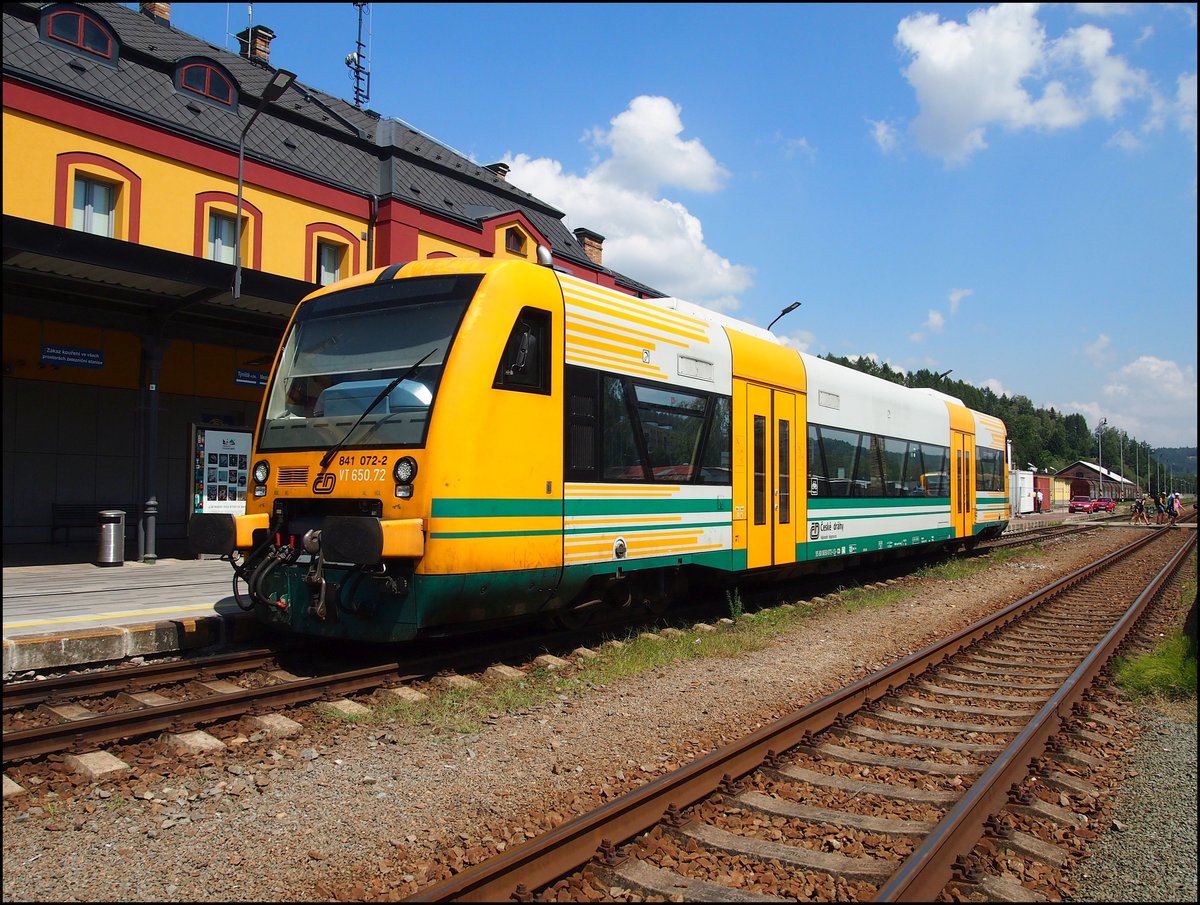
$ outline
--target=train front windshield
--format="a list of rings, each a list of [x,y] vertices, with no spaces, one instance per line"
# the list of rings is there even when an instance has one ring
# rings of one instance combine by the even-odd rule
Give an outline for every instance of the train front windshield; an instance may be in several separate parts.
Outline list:
[[[483,278],[478,274],[414,278],[370,284],[324,295],[302,305],[285,340],[260,427],[258,445],[260,451],[326,449],[344,441],[344,448],[402,447],[422,444],[447,356],[468,305]]]

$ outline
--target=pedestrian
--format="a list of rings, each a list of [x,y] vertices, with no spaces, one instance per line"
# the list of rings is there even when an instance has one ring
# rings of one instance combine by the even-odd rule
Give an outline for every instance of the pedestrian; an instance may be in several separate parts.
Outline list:
[[[1144,511],[1142,499],[1139,497],[1135,497],[1131,506],[1131,515],[1130,524],[1133,525],[1140,524],[1140,518],[1143,511]]]
[[[1165,493],[1161,491],[1155,502],[1156,514],[1155,524],[1163,524],[1166,520],[1166,510]]]
[[[1178,493],[1167,496],[1167,512],[1169,519],[1169,525],[1175,525],[1179,512],[1179,506]]]
[[[1042,512],[1043,493],[1039,488],[1035,493],[1035,512],[1039,514]]]

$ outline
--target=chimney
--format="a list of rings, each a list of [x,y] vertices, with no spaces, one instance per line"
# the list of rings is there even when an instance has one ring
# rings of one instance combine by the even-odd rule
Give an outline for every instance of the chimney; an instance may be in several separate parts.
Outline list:
[[[507,175],[511,168],[507,164],[500,162],[499,162],[484,166],[484,169],[491,171],[502,180],[506,180]]]
[[[602,266],[602,247],[605,237],[585,228],[577,228],[572,231],[583,248],[584,252],[590,260],[598,266]]]
[[[270,28],[260,25],[255,25],[237,34],[237,38],[240,43],[240,55],[248,59],[258,61],[269,64],[270,44],[276,34]]]
[[[142,2],[140,5],[140,11],[146,16],[163,24],[169,24],[170,20],[170,3],[160,2]]]

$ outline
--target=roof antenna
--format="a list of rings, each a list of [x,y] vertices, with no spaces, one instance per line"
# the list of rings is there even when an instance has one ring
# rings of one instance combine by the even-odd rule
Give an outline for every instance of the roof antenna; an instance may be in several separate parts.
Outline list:
[[[349,54],[345,57],[345,63],[350,70],[350,76],[354,83],[354,106],[360,109],[369,99],[370,82],[369,61],[362,38],[364,13],[370,15],[369,3],[364,2],[353,2],[358,11],[358,34],[356,46],[356,51]]]

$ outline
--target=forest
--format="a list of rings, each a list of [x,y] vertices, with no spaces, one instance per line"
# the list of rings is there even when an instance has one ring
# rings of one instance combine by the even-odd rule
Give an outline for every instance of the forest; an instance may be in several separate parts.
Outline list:
[[[1034,467],[1040,472],[1054,473],[1078,460],[1101,464],[1106,469],[1153,490],[1170,488],[1192,494],[1196,492],[1197,448],[1156,448],[1102,421],[1099,426],[1090,427],[1082,414],[1064,414],[1053,409],[1036,408],[1026,396],[998,395],[991,390],[948,378],[949,372],[938,373],[925,369],[905,373],[868,359],[826,355],[828,360],[907,387],[928,387],[958,398],[970,408],[999,418],[1005,422],[1012,448],[1012,466],[1019,469]]]

